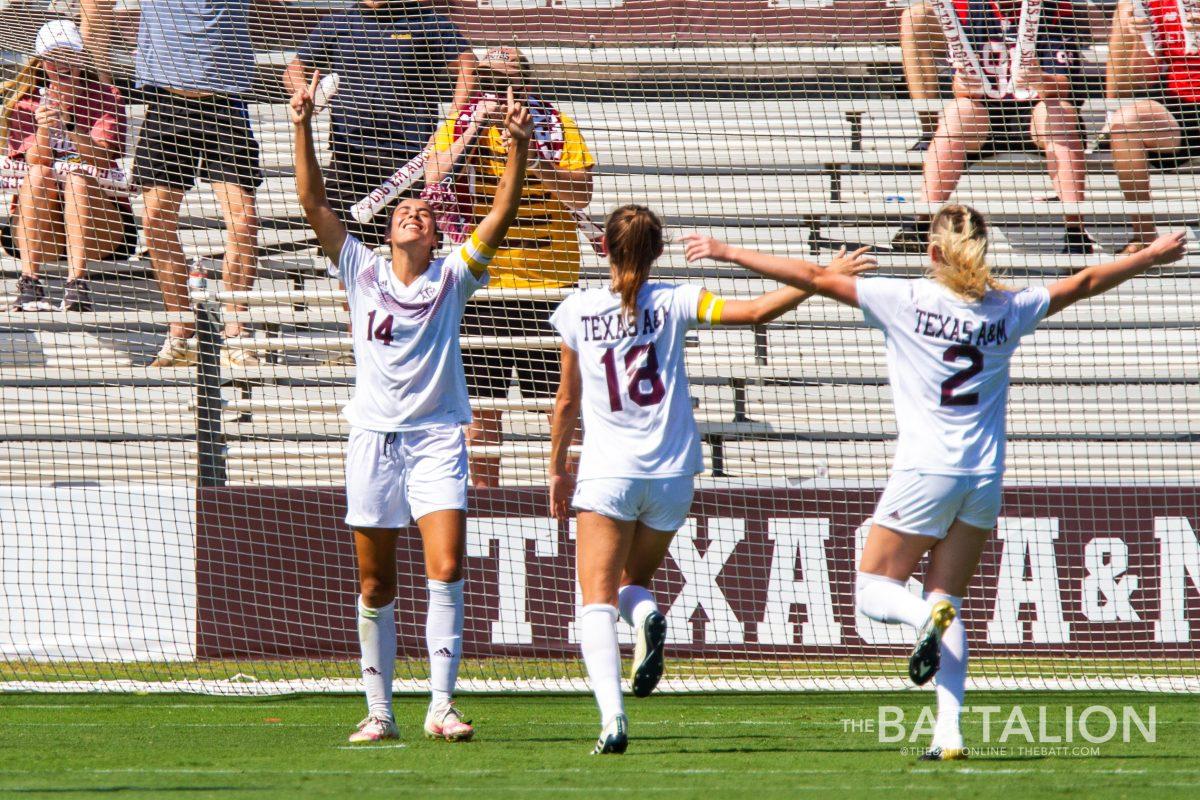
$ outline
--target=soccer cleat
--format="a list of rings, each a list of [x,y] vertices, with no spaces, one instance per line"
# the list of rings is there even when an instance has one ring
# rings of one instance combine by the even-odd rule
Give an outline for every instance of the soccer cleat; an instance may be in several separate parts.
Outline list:
[[[667,630],[666,618],[659,611],[653,611],[645,619],[637,631],[630,682],[633,694],[637,697],[642,698],[649,696],[654,690],[661,678],[664,670],[664,647]]]
[[[929,617],[919,632],[917,642],[910,656],[909,663],[909,676],[914,684],[920,686],[925,684],[934,677],[940,666],[940,643],[942,634],[953,621],[956,615],[954,607],[949,601],[941,600],[932,606]]]
[[[156,357],[150,364],[151,367],[161,368],[189,366],[195,363],[196,354],[191,345],[191,340],[183,337],[168,336]]]
[[[93,310],[93,305],[89,286],[85,278],[66,281],[63,299],[59,306],[59,311],[70,312],[89,312]]]
[[[968,752],[966,748],[951,748],[933,747],[928,750],[919,756],[918,760],[923,761],[943,761],[968,760]]]
[[[17,296],[8,309],[12,311],[47,311],[52,309],[52,305],[47,299],[44,285],[41,280],[34,276],[22,274],[18,279],[17,286]]]
[[[614,754],[625,754],[628,744],[627,726],[629,722],[624,714],[618,714],[603,729],[591,754],[595,755]]]
[[[442,739],[453,742],[463,742],[472,740],[475,731],[470,721],[463,720],[461,714],[453,702],[447,702],[429,709],[424,725],[424,732],[427,737],[433,739]]]
[[[398,729],[393,719],[372,715],[361,721],[358,725],[356,731],[349,736],[348,741],[352,743],[367,743],[399,738]]]

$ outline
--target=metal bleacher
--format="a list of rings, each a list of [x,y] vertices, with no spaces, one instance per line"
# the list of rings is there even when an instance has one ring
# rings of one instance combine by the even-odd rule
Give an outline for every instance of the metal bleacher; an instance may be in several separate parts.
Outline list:
[[[87,482],[187,483],[197,481],[199,386],[214,379],[220,395],[218,447],[231,484],[340,484],[345,425],[338,412],[352,389],[353,367],[332,363],[348,345],[341,293],[328,277],[300,212],[292,180],[290,125],[282,102],[262,102],[251,108],[269,176],[260,192],[260,278],[241,317],[253,325],[254,345],[269,355],[261,366],[203,375],[195,368],[152,370],[146,367],[168,324],[146,261],[96,265],[92,277],[98,310],[89,314],[0,312],[0,484],[34,485]],[[696,227],[755,248],[803,255],[842,240],[886,245],[899,221],[926,209],[916,202],[921,157],[906,150],[917,133],[917,103],[879,98],[854,100],[733,100],[677,102],[562,101],[561,108],[577,119],[598,161],[593,215],[624,202],[644,202],[664,213],[672,236]],[[1183,263],[1062,314],[1044,326],[1015,359],[1011,417],[1010,479],[1016,483],[1076,483],[1082,460],[1089,480],[1196,481],[1200,438],[1200,257],[1194,251]],[[853,310],[815,299],[773,325],[746,331],[700,331],[687,356],[710,476],[783,481],[881,482],[885,476],[895,433],[880,337],[862,327]],[[1075,207],[1039,199],[1051,193],[1041,159],[1017,154],[977,164],[965,175],[955,198],[977,205],[996,221],[994,262],[1018,284],[1047,282],[1096,259],[1056,255],[1063,212],[1082,211],[1104,244],[1121,243],[1127,213],[1106,157],[1092,157],[1086,204]],[[505,483],[541,483],[548,449],[547,403],[517,395],[480,405],[505,409],[506,442],[485,449],[501,457]],[[223,232],[211,192],[190,191],[183,209],[185,251],[219,271]],[[1165,224],[1197,226],[1200,216],[1194,173],[1154,174],[1154,202],[1141,209]],[[728,296],[756,293],[769,284],[728,267],[684,264],[680,247],[670,245],[658,274],[670,280],[698,281]],[[464,340],[464,347],[555,347],[551,339],[520,340],[498,336]],[[882,252],[882,274],[918,275],[922,259]],[[595,284],[607,271],[598,257],[585,253],[582,284]],[[681,60],[680,51],[636,50],[621,58]],[[1095,133],[1105,105],[1094,101],[1085,108],[1089,129]],[[620,54],[590,48],[585,57],[613,66]],[[209,306],[231,298],[210,282]],[[15,262],[4,260],[6,290],[17,276]],[[328,117],[321,117],[317,147],[323,150]],[[866,48],[843,48],[843,64],[857,64],[849,54]]]

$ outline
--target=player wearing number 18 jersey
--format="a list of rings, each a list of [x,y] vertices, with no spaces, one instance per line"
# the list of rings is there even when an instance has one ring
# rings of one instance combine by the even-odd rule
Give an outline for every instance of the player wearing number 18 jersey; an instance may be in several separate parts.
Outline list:
[[[927,278],[918,280],[852,279],[811,269],[807,264],[733,248],[706,237],[692,237],[687,244],[688,260],[709,257],[731,261],[778,280],[862,309],[866,323],[885,332],[889,375],[899,435],[894,470],[877,508],[860,563],[856,590],[858,611],[880,622],[908,624],[917,630],[917,641],[910,658],[909,677],[920,686],[937,674],[938,715],[929,759],[965,758],[959,722],[966,676],[967,644],[960,613],[963,597],[1000,510],[1005,443],[1005,418],[1011,359],[1023,337],[1031,334],[1042,320],[1076,302],[1109,290],[1155,265],[1173,262],[1184,255],[1185,233],[1161,237],[1142,252],[1087,269],[1047,287],[1014,291],[999,286],[986,266],[987,225],[979,213],[965,206],[947,205],[936,214],[931,223]],[[907,591],[906,583],[928,551],[924,601]]]
[[[811,295],[807,292],[785,287],[748,301],[723,300],[698,286],[649,282],[650,267],[663,251],[662,224],[648,208],[627,205],[610,214],[605,227],[611,270],[611,286],[576,292],[563,301],[550,320],[562,338],[562,371],[552,423],[550,497],[553,514],[564,519],[571,504],[578,512],[578,570],[583,606],[577,623],[583,655],[601,714],[602,732],[593,753],[624,753],[627,739],[615,625],[618,615],[635,628],[637,637],[631,681],[633,693],[642,698],[651,692],[662,675],[666,622],[648,589],[673,537],[690,512],[694,475],[704,469],[699,437],[693,416],[684,357],[686,331],[699,326],[757,324],[778,318]],[[576,480],[569,474],[567,452],[582,407],[584,430],[583,450]],[[852,274],[871,268],[873,260],[860,253],[837,259],[831,268]]]

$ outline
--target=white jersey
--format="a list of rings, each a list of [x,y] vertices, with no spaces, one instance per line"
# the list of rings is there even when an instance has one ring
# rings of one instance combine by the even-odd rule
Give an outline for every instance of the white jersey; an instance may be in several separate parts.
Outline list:
[[[487,272],[477,278],[469,266],[485,267],[495,251],[486,247],[474,236],[448,256],[432,262],[423,274],[407,287],[394,277],[389,259],[369,249],[351,235],[345,239],[338,264],[330,267],[331,276],[340,278],[347,293],[351,314],[356,376],[354,395],[342,412],[353,427],[385,433],[416,430],[437,424],[467,424],[471,419],[459,339],[459,326],[467,299],[487,282]]]
[[[1045,288],[1029,288],[1019,291],[991,291],[979,302],[963,301],[932,280],[873,278],[857,280],[858,298],[866,323],[885,332],[888,370],[899,434],[894,469],[914,469],[941,474],[990,474],[1004,471],[1006,410],[1011,359],[1023,337],[1033,332],[1049,310],[1049,294]]]
[[[551,322],[569,348],[577,352],[582,382],[583,449],[577,478],[661,478],[693,475],[702,471],[703,463],[699,437],[692,410],[684,358],[685,334],[698,324],[698,309],[703,290],[700,286],[648,283],[639,291],[636,320],[622,318],[620,298],[606,288],[577,291],[566,298],[551,316]]]

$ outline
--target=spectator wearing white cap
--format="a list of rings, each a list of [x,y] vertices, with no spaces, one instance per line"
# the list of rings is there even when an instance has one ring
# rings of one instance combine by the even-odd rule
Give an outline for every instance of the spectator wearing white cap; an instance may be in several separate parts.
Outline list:
[[[43,26],[36,37],[35,54],[8,85],[0,111],[0,137],[11,165],[24,173],[10,209],[10,225],[0,227],[0,245],[22,263],[13,310],[36,311],[52,309],[39,273],[44,265],[67,258],[68,276],[64,295],[56,307],[68,311],[88,311],[92,306],[86,278],[88,260],[129,257],[136,245],[137,231],[128,200],[111,189],[119,181],[119,158],[125,139],[126,114],[119,90],[101,81],[85,63],[83,40],[76,25],[68,20],[52,20]]]

